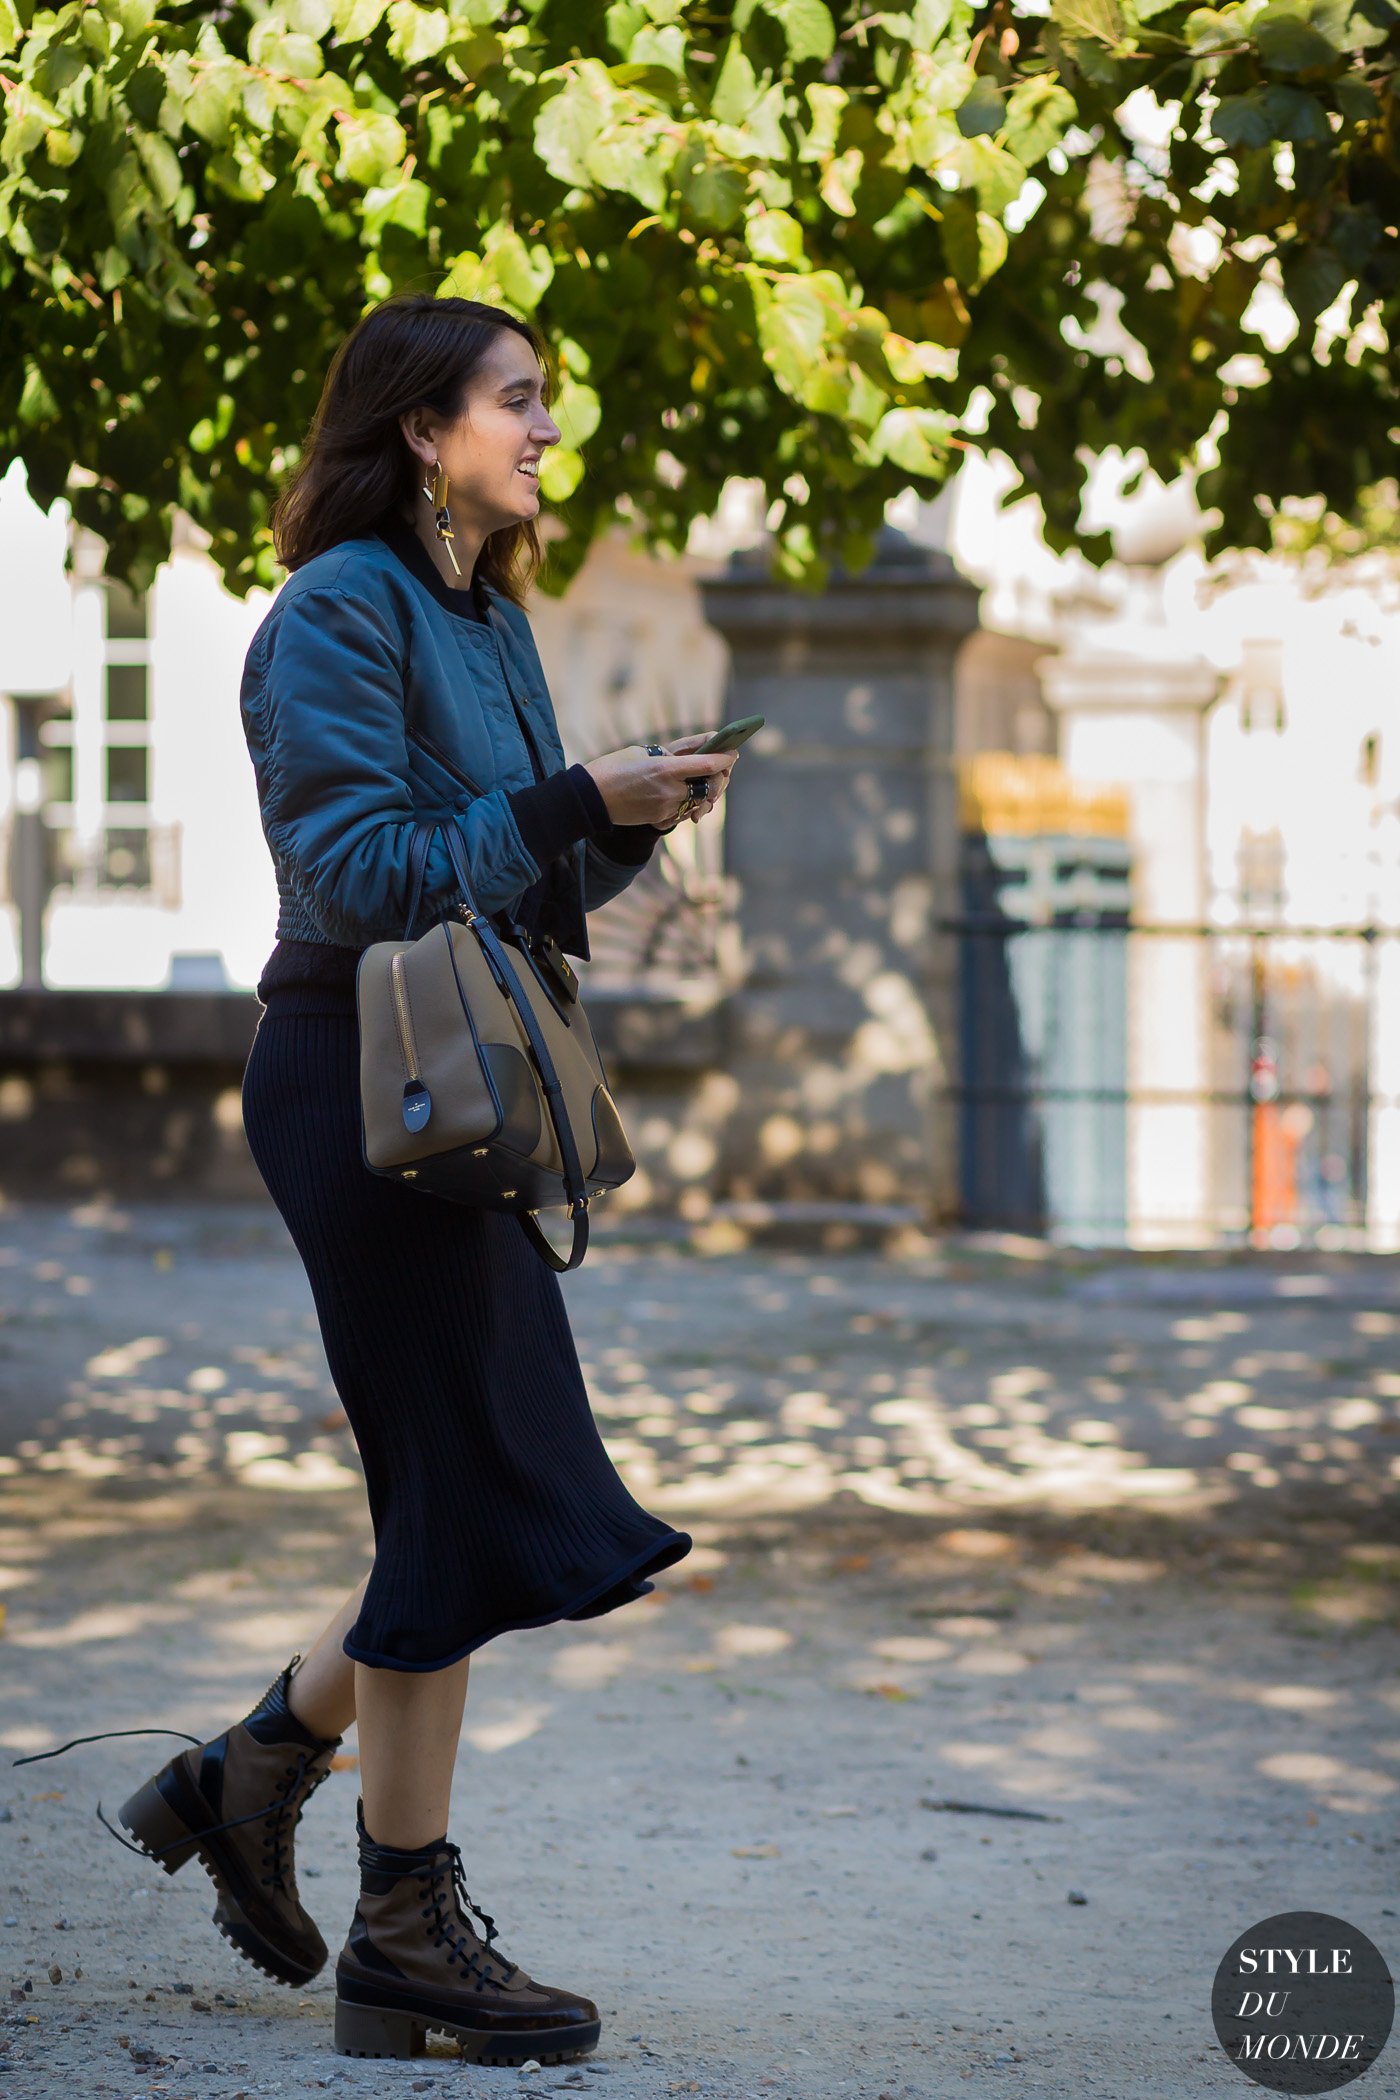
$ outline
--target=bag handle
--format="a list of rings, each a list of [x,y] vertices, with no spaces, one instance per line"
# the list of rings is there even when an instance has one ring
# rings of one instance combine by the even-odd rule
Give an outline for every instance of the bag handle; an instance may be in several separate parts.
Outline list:
[[[411,867],[417,864],[419,888],[431,832],[440,828],[444,831],[450,859],[472,917],[470,922],[500,988],[515,1007],[533,1053],[564,1167],[564,1181],[573,1227],[573,1243],[567,1259],[562,1259],[530,1213],[515,1213],[518,1223],[541,1257],[556,1271],[565,1272],[580,1264],[588,1245],[589,1225],[586,1179],[564,1100],[564,1092],[546,1040],[496,930],[477,907],[463,842],[453,823],[430,819],[415,826]]]
[[[435,824],[442,824],[444,820],[421,820],[415,824],[411,840],[409,861],[410,899],[401,939],[407,942],[412,938],[412,929],[418,917],[426,873],[427,857]],[[527,937],[512,915],[505,914],[508,929],[524,943]],[[454,857],[454,873],[458,865]]]

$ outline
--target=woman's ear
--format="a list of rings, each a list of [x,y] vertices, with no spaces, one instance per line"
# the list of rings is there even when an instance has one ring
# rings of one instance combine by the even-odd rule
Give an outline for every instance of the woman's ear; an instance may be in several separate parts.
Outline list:
[[[432,432],[430,413],[425,408],[419,407],[405,413],[399,420],[402,434],[411,451],[424,467],[431,467],[438,456],[436,442]]]

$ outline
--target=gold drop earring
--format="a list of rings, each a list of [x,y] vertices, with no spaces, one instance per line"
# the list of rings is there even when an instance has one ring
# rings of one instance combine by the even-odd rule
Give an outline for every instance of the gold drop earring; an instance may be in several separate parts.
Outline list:
[[[448,503],[449,479],[439,459],[435,463],[432,483],[425,481],[422,486],[434,512],[435,529],[440,540],[445,544],[455,574],[460,578],[461,572],[453,544],[454,535]]]

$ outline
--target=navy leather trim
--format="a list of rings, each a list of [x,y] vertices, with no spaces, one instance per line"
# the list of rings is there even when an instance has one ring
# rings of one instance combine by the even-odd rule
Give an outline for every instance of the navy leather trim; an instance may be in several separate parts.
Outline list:
[[[213,1810],[210,1820],[216,1822],[223,1820],[223,1799],[227,1738],[223,1735],[205,1746],[200,1766],[199,1781],[200,1791]]]
[[[477,1139],[477,1143],[491,1143],[501,1134],[505,1120],[504,1110],[489,1061],[484,1055],[461,980],[454,948],[449,928],[444,924],[441,929],[443,937],[447,941],[449,958],[463,1013],[471,1033],[474,1049],[496,1111],[497,1119],[495,1129]]]

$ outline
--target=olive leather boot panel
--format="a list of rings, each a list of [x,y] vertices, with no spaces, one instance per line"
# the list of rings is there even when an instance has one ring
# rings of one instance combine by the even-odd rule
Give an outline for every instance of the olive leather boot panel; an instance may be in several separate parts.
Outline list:
[[[481,2063],[518,2064],[532,2057],[545,2064],[586,2053],[596,2046],[601,2027],[597,2006],[585,1997],[535,1981],[502,1953],[492,1951],[495,1923],[471,1901],[463,1880],[460,1850],[446,1841],[418,1852],[398,1852],[374,1845],[361,1829],[361,1892],[347,1941],[337,1962],[336,2047],[341,2054],[381,2057],[422,2055],[430,2029],[454,2036],[464,2056]],[[463,1912],[474,1912],[486,1925],[485,1941],[472,1928]]]
[[[138,1845],[171,1874],[198,1857],[217,1890],[214,1923],[238,1953],[273,1979],[298,1987],[317,1974],[327,1960],[326,1942],[300,1901],[294,1865],[295,1831],[306,1802],[328,1775],[341,1738],[315,1739],[291,1714],[286,1695],[296,1657],[247,1716],[215,1739],[180,1753],[123,1804],[118,1819]]]

